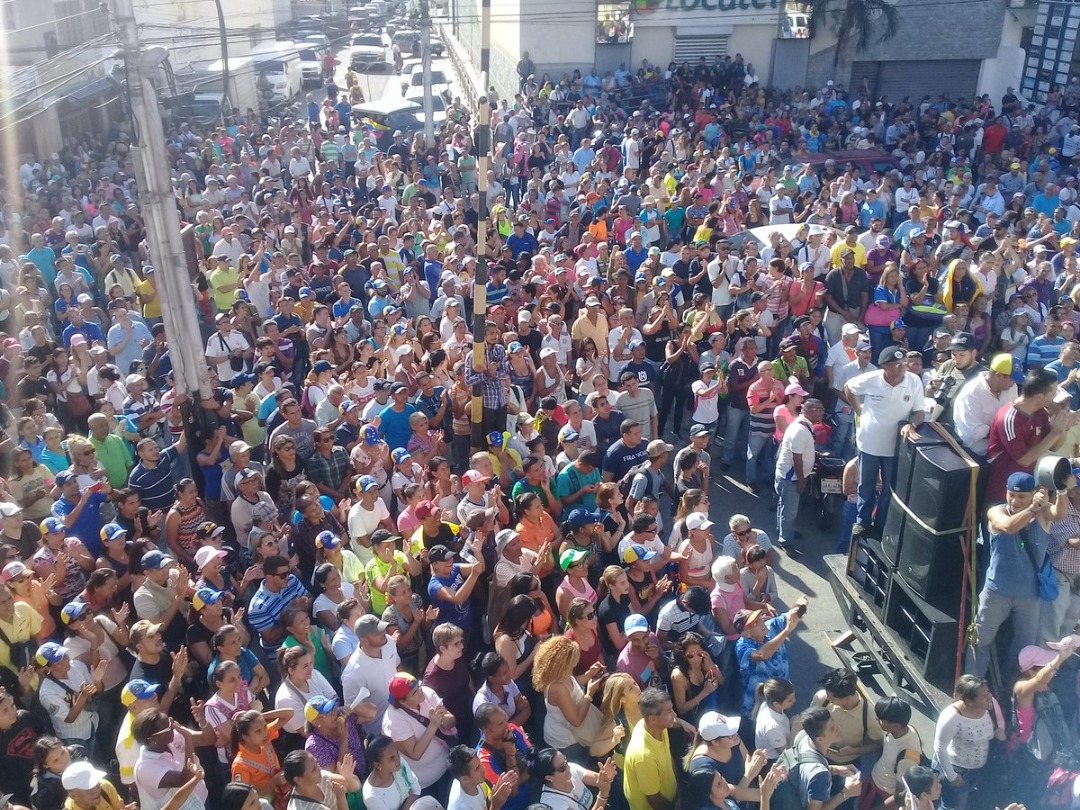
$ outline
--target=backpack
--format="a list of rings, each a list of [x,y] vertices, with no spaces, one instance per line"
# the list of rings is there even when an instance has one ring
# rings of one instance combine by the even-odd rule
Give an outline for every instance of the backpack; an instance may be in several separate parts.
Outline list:
[[[314,419],[315,413],[315,409],[310,398],[310,386],[305,386],[301,399],[300,405],[303,418],[310,419]]]
[[[783,767],[789,776],[777,784],[770,802],[770,810],[805,810],[806,806],[805,797],[802,792],[799,780],[795,778],[794,771],[799,765],[817,763],[828,768],[828,760],[817,751],[798,751],[793,747],[789,747],[782,752],[774,767]]]
[[[624,476],[619,480],[618,487],[621,494],[625,497],[629,495],[632,483],[635,476],[640,473],[645,473],[651,465],[651,460],[647,460],[634,466],[624,474]],[[646,481],[646,490],[645,495],[651,495],[654,484],[651,476],[645,475]]]

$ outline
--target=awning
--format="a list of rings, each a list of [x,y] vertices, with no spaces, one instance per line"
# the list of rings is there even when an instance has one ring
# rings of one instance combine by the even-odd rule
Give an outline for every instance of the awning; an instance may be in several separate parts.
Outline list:
[[[67,103],[88,105],[92,102],[100,101],[100,97],[107,93],[114,95],[118,92],[119,86],[111,77],[105,76],[91,81],[66,93],[61,100]]]

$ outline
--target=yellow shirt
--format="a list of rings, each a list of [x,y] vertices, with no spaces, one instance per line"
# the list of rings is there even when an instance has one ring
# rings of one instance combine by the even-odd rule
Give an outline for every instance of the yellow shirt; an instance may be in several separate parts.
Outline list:
[[[390,571],[390,564],[384,561],[376,555],[366,566],[366,574],[369,587],[373,614],[381,616],[387,605],[386,594],[376,588],[375,582],[376,578],[385,576]],[[406,556],[402,551],[394,550],[394,557],[397,563],[397,571],[408,578],[408,561]]]
[[[17,644],[34,640],[41,629],[42,619],[35,609],[30,605],[24,602],[14,602],[14,615],[10,623],[4,620],[0,620],[0,631],[12,642]],[[0,638],[0,666],[4,666],[18,674],[18,670],[12,664],[10,646]]]
[[[663,731],[661,739],[657,740],[645,730],[645,722],[642,718],[634,727],[625,753],[624,782],[624,793],[631,810],[652,810],[647,796],[659,794],[669,802],[674,803],[678,792],[678,788],[667,729]]]
[[[88,807],[82,805],[76,804],[70,796],[66,799],[63,806],[65,810],[118,810],[124,805],[113,785],[107,780],[102,780],[100,784],[101,790],[101,794],[97,803]]]
[[[583,340],[588,337],[593,339],[599,356],[603,357],[608,355],[608,335],[609,329],[607,319],[600,313],[595,324],[588,317],[587,310],[582,310],[571,329],[571,336],[573,340],[578,341]]]
[[[833,246],[831,253],[831,261],[833,267],[841,267],[841,251],[846,247],[850,248],[853,252],[855,256],[855,266],[860,267],[865,267],[867,258],[866,254],[866,250],[861,243],[856,242],[856,245],[848,245],[846,241],[842,241]]]
[[[863,697],[851,710],[827,702],[825,693],[822,689],[812,699],[811,706],[825,706],[840,730],[840,741],[835,746],[860,746],[869,741],[881,742],[884,738],[884,732],[879,724],[873,707],[868,705]],[[850,764],[858,760],[861,755],[841,756],[830,750],[828,758],[830,763],[840,765]],[[866,711],[864,716],[864,706]]]
[[[235,292],[237,288],[239,279],[239,271],[235,268],[219,265],[209,275],[208,280],[216,305],[220,311],[228,311],[236,299]]]
[[[152,281],[146,280],[139,283],[136,287],[136,291],[143,303],[143,314],[144,318],[158,318],[162,317],[160,298]]]

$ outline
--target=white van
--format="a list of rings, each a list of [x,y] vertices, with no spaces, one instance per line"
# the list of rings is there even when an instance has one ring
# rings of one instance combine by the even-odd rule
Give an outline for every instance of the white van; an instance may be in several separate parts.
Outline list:
[[[319,43],[303,42],[298,44],[298,54],[300,63],[304,87],[320,85],[322,78],[322,61],[327,49]]]
[[[260,77],[266,77],[274,99],[278,101],[289,101],[300,93],[303,85],[303,73],[299,54],[300,48],[296,42],[275,42],[252,49],[250,56]]]

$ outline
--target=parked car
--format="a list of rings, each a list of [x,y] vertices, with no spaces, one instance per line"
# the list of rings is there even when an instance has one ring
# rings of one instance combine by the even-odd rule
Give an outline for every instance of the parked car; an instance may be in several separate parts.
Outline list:
[[[303,42],[298,44],[303,87],[320,85],[322,77],[322,59],[326,52],[324,47],[313,43]]]
[[[446,120],[448,103],[445,95],[434,91],[432,96],[433,108],[433,114],[432,119],[436,127],[441,127]],[[422,122],[424,113],[423,107],[424,101],[423,87],[418,88],[414,87],[408,90],[405,96],[406,102],[414,102],[419,105],[419,109],[416,114],[417,118]]]
[[[353,70],[376,69],[386,69],[389,65],[386,45],[381,34],[368,32],[354,35],[350,42],[350,64]]]
[[[370,124],[379,148],[385,151],[393,142],[393,133],[400,130],[407,138],[410,134],[423,128],[423,124],[418,116],[422,114],[422,103],[399,98],[385,98],[363,103],[352,106],[352,115],[355,120]]]
[[[432,65],[431,72],[432,92],[439,95],[450,94],[450,78],[447,72]],[[410,75],[407,81],[403,81],[403,93],[407,98],[414,87],[423,90],[423,67],[417,67]]]

